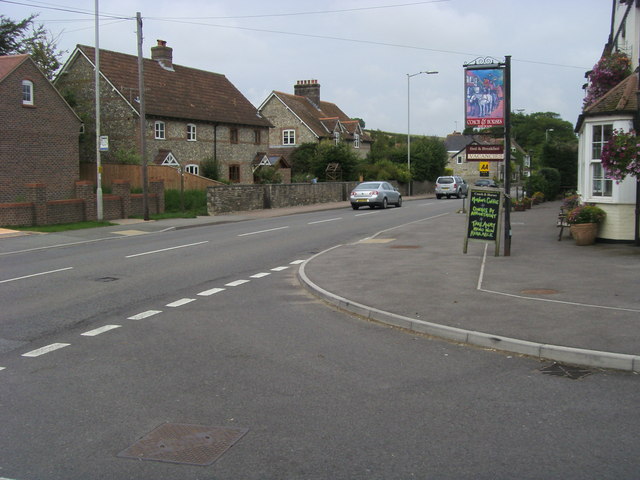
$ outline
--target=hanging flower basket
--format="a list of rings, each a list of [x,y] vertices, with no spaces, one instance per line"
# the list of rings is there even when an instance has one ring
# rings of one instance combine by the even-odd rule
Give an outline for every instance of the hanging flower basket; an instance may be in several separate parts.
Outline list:
[[[608,177],[619,182],[629,175],[640,178],[640,139],[636,135],[635,131],[625,132],[621,130],[614,130],[609,140],[603,147],[601,155],[601,160],[602,166]]]

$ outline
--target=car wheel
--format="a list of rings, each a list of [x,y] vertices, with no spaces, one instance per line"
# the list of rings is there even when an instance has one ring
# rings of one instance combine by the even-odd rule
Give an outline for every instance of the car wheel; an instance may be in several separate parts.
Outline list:
[[[460,191],[458,191],[456,197],[457,198],[459,199],[462,198],[462,192]]]
[[[439,201],[442,197],[442,195],[438,195],[437,193],[436,197]]]
[[[401,207],[402,205],[402,197],[400,196],[399,195],[397,203],[396,204],[395,203],[396,207]]]
[[[353,204],[352,203],[352,208],[353,210],[357,210],[359,209],[359,205]]]
[[[386,209],[388,205],[388,202],[386,196],[383,200],[381,208],[384,209]]]

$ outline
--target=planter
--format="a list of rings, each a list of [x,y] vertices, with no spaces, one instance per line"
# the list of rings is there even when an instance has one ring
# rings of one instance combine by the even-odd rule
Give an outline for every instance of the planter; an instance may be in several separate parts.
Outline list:
[[[584,223],[580,224],[571,224],[570,229],[571,234],[575,241],[575,245],[582,246],[591,245],[595,243],[595,241],[598,231],[598,223]]]
[[[524,204],[517,204],[513,206],[514,211],[525,211],[526,209]]]

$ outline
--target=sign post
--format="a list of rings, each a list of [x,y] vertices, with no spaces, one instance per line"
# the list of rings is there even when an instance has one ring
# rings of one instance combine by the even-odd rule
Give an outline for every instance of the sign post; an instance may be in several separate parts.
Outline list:
[[[495,243],[495,256],[499,256],[501,216],[504,195],[502,189],[494,189],[485,188],[481,189],[470,189],[468,197],[469,199],[469,208],[467,218],[467,225],[463,253],[467,254],[468,244],[469,241],[479,241],[487,243]]]

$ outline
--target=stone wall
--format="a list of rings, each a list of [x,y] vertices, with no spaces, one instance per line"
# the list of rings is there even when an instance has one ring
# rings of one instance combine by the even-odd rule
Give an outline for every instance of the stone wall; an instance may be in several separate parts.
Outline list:
[[[331,183],[303,184],[244,185],[217,186],[208,188],[207,197],[208,211],[209,215],[217,215],[232,212],[307,205],[321,203],[347,201],[351,190],[359,182],[329,182]]]

